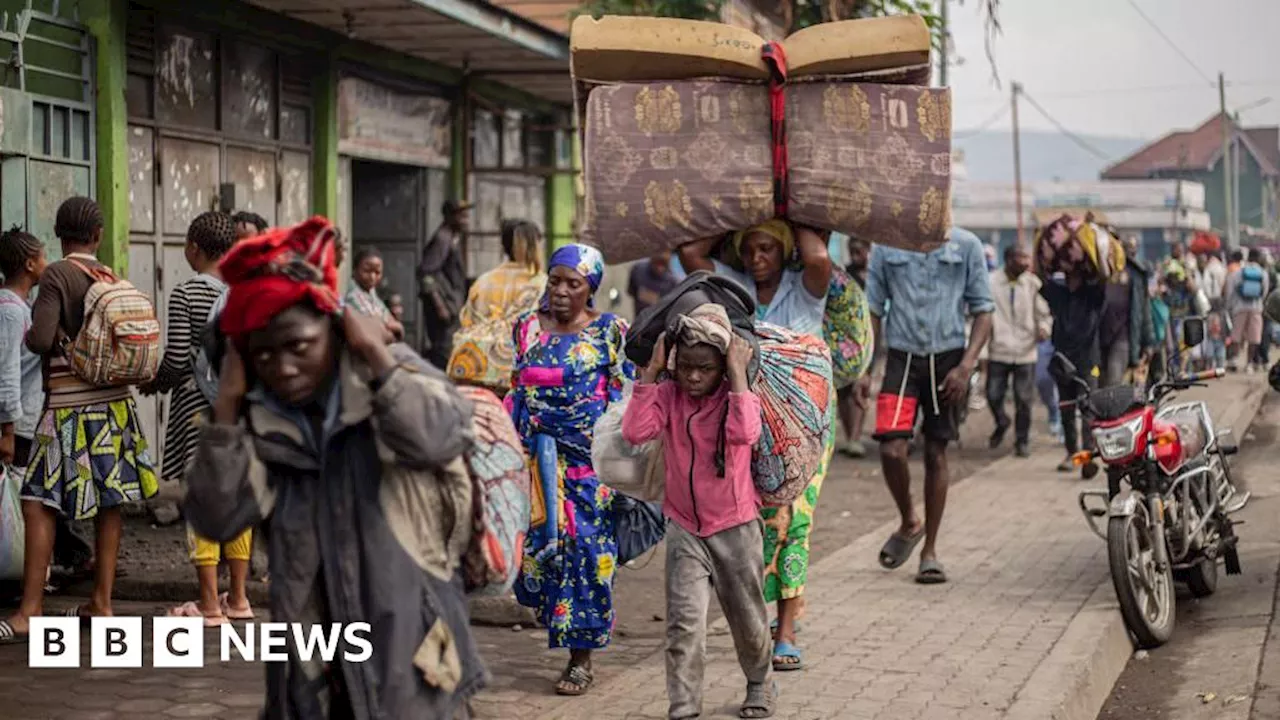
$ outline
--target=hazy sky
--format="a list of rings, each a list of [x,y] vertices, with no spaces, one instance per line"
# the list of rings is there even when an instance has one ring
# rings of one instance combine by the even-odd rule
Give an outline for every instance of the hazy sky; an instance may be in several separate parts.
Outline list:
[[[951,0],[951,22],[954,46],[962,64],[950,68],[957,131],[985,126],[997,129],[1010,128],[1009,114],[992,118],[1009,104],[1009,82],[1016,80],[1060,123],[1074,133],[1153,138],[1170,130],[1194,127],[1218,110],[1218,92],[1200,73],[1215,82],[1220,71],[1226,74],[1228,109],[1239,109],[1268,97],[1274,100],[1240,115],[1245,125],[1280,125],[1280,0],[1132,0],[1194,63],[1194,68],[1141,17],[1129,0],[1001,0],[1003,32],[995,39],[995,56],[1001,84],[996,87],[983,46],[983,19],[978,13],[979,0]],[[1019,106],[1022,127],[1051,130],[1055,127],[1025,101]]]

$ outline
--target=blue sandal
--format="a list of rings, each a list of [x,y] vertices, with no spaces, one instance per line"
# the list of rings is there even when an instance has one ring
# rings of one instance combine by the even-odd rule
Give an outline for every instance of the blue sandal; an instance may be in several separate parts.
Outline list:
[[[803,663],[800,649],[790,643],[784,641],[780,641],[775,644],[772,663],[773,669],[777,672],[797,671],[803,669]],[[781,662],[780,659],[786,659]]]

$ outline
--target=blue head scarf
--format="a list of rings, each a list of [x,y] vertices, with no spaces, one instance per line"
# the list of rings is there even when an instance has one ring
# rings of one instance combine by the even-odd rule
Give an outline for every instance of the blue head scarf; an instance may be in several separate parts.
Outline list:
[[[592,295],[598,290],[602,282],[605,268],[603,256],[597,249],[586,245],[578,244],[569,244],[557,250],[552,254],[548,267],[548,272],[556,267],[566,267],[583,276],[591,287]],[[544,309],[548,306],[545,292],[541,304]],[[588,301],[588,307],[594,307],[593,296]]]

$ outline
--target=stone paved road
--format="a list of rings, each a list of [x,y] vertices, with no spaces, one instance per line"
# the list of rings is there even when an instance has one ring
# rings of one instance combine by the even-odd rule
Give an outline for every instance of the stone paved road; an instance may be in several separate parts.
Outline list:
[[[819,563],[810,574],[809,615],[802,634],[806,665],[802,672],[778,675],[782,695],[777,716],[788,720],[996,720],[1005,714],[1090,596],[1108,579],[1104,544],[1088,531],[1075,503],[1081,483],[1046,469],[1060,458],[1056,451],[1041,447],[1029,460],[1004,459],[970,479],[951,497],[939,548],[952,582],[927,588],[911,582],[915,560],[894,573],[879,569],[875,555],[883,538],[879,533],[865,536]],[[540,720],[634,720],[667,717],[661,654],[657,655],[613,682],[595,688],[594,699],[563,699],[539,715]],[[727,635],[710,639],[703,717],[735,717],[744,688]],[[1217,415],[1231,411],[1250,389],[1245,380],[1229,380],[1204,393]]]

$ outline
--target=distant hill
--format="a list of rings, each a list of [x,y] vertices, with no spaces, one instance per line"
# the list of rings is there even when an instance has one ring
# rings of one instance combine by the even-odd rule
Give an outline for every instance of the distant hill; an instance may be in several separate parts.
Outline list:
[[[1067,181],[1096,180],[1102,170],[1146,144],[1147,140],[1112,137],[1081,136],[1084,141],[1108,157],[1106,161],[1085,150],[1066,136],[1057,133],[1038,131],[1024,131],[1020,134],[1023,182],[1050,181],[1056,179]],[[953,147],[964,150],[964,163],[970,180],[981,182],[1014,182],[1012,139],[1010,131],[988,131],[954,140]],[[956,135],[965,136],[964,129],[956,129]]]

